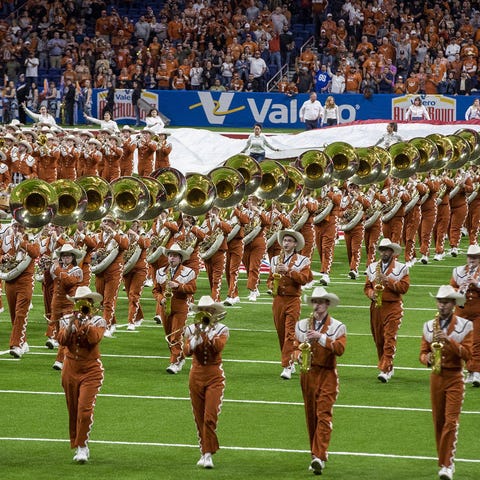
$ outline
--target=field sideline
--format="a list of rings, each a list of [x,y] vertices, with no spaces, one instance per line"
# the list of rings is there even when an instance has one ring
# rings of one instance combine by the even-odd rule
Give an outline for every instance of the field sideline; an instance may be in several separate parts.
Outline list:
[[[0,400],[2,407],[0,437],[0,466],[2,477],[10,479],[83,479],[87,474],[102,479],[176,479],[180,477],[228,479],[310,478],[308,443],[298,373],[289,381],[281,381],[278,345],[271,315],[271,299],[267,296],[264,275],[260,287],[261,295],[256,303],[246,301],[245,274],[240,274],[241,305],[229,309],[225,322],[230,328],[230,339],[224,352],[226,391],[218,428],[221,449],[214,457],[215,467],[211,472],[195,466],[199,452],[188,392],[189,359],[182,373],[174,376],[164,372],[169,360],[163,330],[153,322],[154,303],[149,289],[145,289],[143,306],[146,318],[145,324],[134,332],[126,332],[126,300],[124,292],[120,292],[117,320],[120,326],[114,339],[105,338],[101,345],[105,370],[105,381],[97,402],[90,444],[91,461],[83,466],[74,463],[68,441],[67,413],[59,373],[51,368],[55,353],[45,348],[43,309],[40,287],[37,283],[28,328],[28,339],[31,351],[18,361],[6,353],[10,331],[8,312],[0,313]],[[337,245],[329,290],[339,294],[341,304],[330,313],[347,325],[348,339],[345,355],[339,359],[340,393],[334,412],[334,429],[324,478],[365,480],[438,479],[430,408],[428,372],[418,361],[422,323],[433,317],[435,306],[432,296],[442,283],[448,283],[452,268],[463,263],[467,246],[464,238],[461,256],[411,268],[411,288],[404,298],[405,314],[398,341],[395,375],[389,384],[381,384],[376,378],[376,356],[369,330],[368,302],[363,293],[363,278],[349,281],[344,243]],[[478,434],[480,423],[480,390],[467,386],[459,433],[455,479],[470,480],[480,478],[480,453]],[[208,293],[206,276],[201,273],[196,298]],[[312,270],[320,270],[316,253]],[[302,314],[309,313],[305,305]]]

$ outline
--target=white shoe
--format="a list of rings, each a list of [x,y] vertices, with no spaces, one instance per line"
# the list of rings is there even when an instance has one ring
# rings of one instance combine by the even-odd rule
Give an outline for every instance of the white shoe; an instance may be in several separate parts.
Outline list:
[[[452,247],[450,252],[451,256],[456,257],[457,257],[458,253],[458,248],[456,247]]]
[[[140,319],[134,322],[135,326],[141,326],[144,320],[143,318],[141,319]]]
[[[420,260],[421,263],[424,264],[428,264],[428,257],[426,255],[422,255],[421,259]]]
[[[254,302],[257,300],[257,296],[258,296],[256,292],[256,291],[251,290],[248,299],[249,301]]]
[[[325,462],[320,459],[316,457],[315,456],[311,462],[310,466],[313,471],[315,475],[321,475],[323,470],[325,467]]]
[[[88,462],[89,456],[89,451],[88,447],[79,447],[78,446],[76,455],[74,457],[74,461],[83,464],[87,462]]]
[[[351,270],[349,273],[350,280],[351,279],[356,280],[358,277],[358,272],[354,270]]]
[[[411,260],[409,261],[408,261],[404,264],[409,268],[410,268],[414,266],[415,264],[415,260]]]
[[[380,372],[377,377],[380,382],[384,383],[388,383],[392,376],[393,375],[392,372]]]
[[[238,296],[234,297],[231,297],[231,301],[233,305],[239,303],[240,303],[240,297]]]
[[[29,352],[30,351],[29,346],[27,342],[23,342],[25,343],[21,346],[22,353],[23,355]]]
[[[20,358],[22,357],[23,353],[22,349],[20,347],[16,346],[15,346],[10,349],[10,355],[11,355],[15,358],[21,359]]]
[[[439,472],[439,479],[442,480],[452,480],[453,478],[453,469],[451,468],[446,467],[442,467]]]
[[[127,330],[130,331],[135,331],[136,327],[135,328],[135,324],[130,324],[127,326]]]
[[[208,469],[212,469],[214,466],[212,456],[210,453],[206,453],[204,456],[204,468]]]
[[[480,387],[480,372],[473,372],[472,377],[472,382],[471,382],[473,387]]]
[[[228,296],[223,303],[226,306],[231,306],[233,305],[232,298]]]
[[[113,336],[111,329],[107,328],[106,328],[104,332],[104,337],[110,338],[114,337]]]
[[[469,384],[473,382],[473,372],[468,372],[468,373],[465,379],[464,378],[464,383],[467,384]]]
[[[162,319],[160,315],[155,315],[153,319],[154,319],[154,320],[158,325],[162,325]]]
[[[116,324],[112,324],[109,329],[112,334],[112,335],[116,332],[117,328],[116,329]]]
[[[328,274],[324,273],[321,278],[320,280],[320,284],[324,286],[327,286],[330,282],[330,278]]]
[[[314,280],[301,287],[304,289],[313,289],[315,281]]]
[[[204,456],[203,454],[197,462],[196,465],[199,466],[203,467],[204,465]]]
[[[144,286],[148,287],[152,287],[153,285],[153,280],[151,279],[146,279],[144,283]]]
[[[435,254],[434,258],[432,259],[435,261],[442,261],[444,257],[444,254]]]
[[[177,364],[172,363],[166,368],[166,372],[170,374],[177,374],[179,372]]]
[[[285,367],[282,372],[280,376],[282,378],[288,380],[290,380],[292,375],[296,371],[295,368],[294,364],[293,364],[288,367]]]
[[[177,372],[180,372],[185,364],[185,359],[183,359],[179,361],[175,364],[177,368]]]
[[[63,368],[63,363],[59,361],[55,361],[53,365],[52,366],[53,369],[56,370],[61,371]]]
[[[49,349],[53,349],[58,348],[59,344],[58,343],[54,338],[50,337],[49,337],[45,344],[45,346]]]
[[[5,312],[4,307],[0,307],[0,314],[4,312],[4,310]]]

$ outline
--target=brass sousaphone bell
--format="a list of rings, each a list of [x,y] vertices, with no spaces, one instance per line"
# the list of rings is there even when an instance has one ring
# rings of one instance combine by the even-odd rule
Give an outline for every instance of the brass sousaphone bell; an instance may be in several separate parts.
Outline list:
[[[437,147],[439,155],[437,160],[432,167],[432,169],[441,169],[445,167],[453,157],[454,151],[452,141],[447,137],[441,134],[436,133],[427,135],[427,139],[433,141]]]
[[[303,193],[304,189],[304,178],[301,172],[296,168],[287,164],[284,168],[286,169],[288,181],[288,185],[285,193],[278,197],[277,201],[282,204],[294,204],[300,197]]]
[[[375,183],[383,182],[390,174],[392,166],[392,159],[390,153],[385,149],[381,147],[377,146],[370,147],[375,153],[380,162],[381,168],[379,173],[376,179]]]
[[[224,162],[224,166],[232,168],[240,172],[244,179],[245,183],[245,195],[249,195],[254,193],[260,185],[262,177],[262,172],[258,162],[250,156],[243,154],[238,154],[229,158]]]
[[[165,189],[161,183],[157,180],[152,177],[141,176],[140,179],[144,184],[147,188],[149,192],[150,203],[145,213],[138,218],[140,220],[152,220],[156,218],[165,208],[165,204],[167,201],[167,194]]]
[[[266,160],[259,163],[262,174],[262,178],[259,187],[254,193],[254,195],[264,200],[274,200],[283,195],[287,190],[289,182],[288,174],[284,166],[276,160]]]
[[[418,166],[420,162],[420,153],[414,145],[407,142],[399,142],[390,146],[388,150],[392,158],[392,162],[391,175],[397,178],[407,178],[414,174],[418,170]]]
[[[331,160],[323,151],[317,150],[309,150],[302,153],[297,159],[294,166],[301,172],[304,178],[305,187],[312,189],[316,189],[328,184],[332,181],[333,171],[333,164]]]
[[[183,213],[194,216],[202,215],[209,211],[212,207],[216,196],[216,191],[215,186],[210,178],[206,175],[198,173],[187,173],[186,178],[186,190],[182,199],[178,205],[178,209]]]
[[[480,134],[475,130],[467,128],[463,128],[458,130],[453,134],[460,136],[466,140],[469,144],[471,148],[471,152],[469,161],[473,164],[478,165],[480,164]]]
[[[420,137],[416,137],[409,140],[409,142],[417,148],[419,152],[420,156],[419,165],[418,163],[417,172],[427,172],[433,168],[437,165],[439,156],[439,151],[437,145],[431,140],[427,138]]]
[[[127,176],[115,179],[110,183],[113,194],[113,203],[110,212],[117,220],[130,221],[140,218],[146,212],[150,205],[150,195],[147,187],[141,180],[135,177]]]
[[[110,184],[107,181],[100,177],[92,176],[85,176],[78,178],[75,182],[85,191],[87,198],[87,205],[82,220],[89,222],[93,222],[101,219],[109,212],[112,204],[113,194]]]
[[[453,155],[452,157],[445,167],[449,169],[456,169],[460,168],[464,165],[470,160],[470,156],[472,151],[470,144],[464,137],[457,135],[448,135],[447,138],[452,142],[453,148]]]
[[[38,228],[50,223],[56,214],[58,209],[58,199],[54,188],[48,183],[42,180],[36,179],[28,179],[15,186],[11,193],[10,200],[10,210],[13,217],[20,224],[28,228]]]
[[[214,200],[214,205],[220,208],[227,208],[232,207],[240,203],[245,194],[246,188],[245,180],[242,174],[237,170],[233,168],[224,166],[215,168],[208,173],[208,177],[212,180],[216,190],[216,197]]]
[[[88,204],[87,195],[84,189],[79,184],[67,179],[59,179],[51,183],[56,193],[58,201],[58,207],[56,215],[53,217],[52,222],[54,225],[67,226],[75,224],[84,217]]]
[[[345,142],[333,142],[325,147],[324,152],[331,160],[333,165],[333,178],[340,180],[346,180],[352,177],[357,172],[359,165],[359,160],[355,148]]]
[[[355,174],[350,179],[351,182],[359,185],[365,185],[375,183],[382,170],[382,165],[379,157],[374,149],[370,147],[360,147],[355,149],[358,159],[358,168]]]
[[[180,202],[185,194],[186,186],[186,178],[179,170],[170,167],[166,167],[154,171],[151,175],[154,179],[158,180],[165,190],[167,199],[163,204],[164,209],[176,207]]]

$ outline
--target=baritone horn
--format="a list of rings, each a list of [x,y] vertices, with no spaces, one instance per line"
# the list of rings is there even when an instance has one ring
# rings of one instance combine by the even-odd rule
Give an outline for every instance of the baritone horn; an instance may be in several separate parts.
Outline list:
[[[178,205],[178,209],[183,213],[194,216],[202,215],[208,211],[213,205],[216,195],[216,191],[215,186],[212,181],[208,176],[198,173],[188,173],[186,176],[186,191],[182,199]]]
[[[36,179],[28,179],[15,186],[11,193],[10,200],[10,210],[14,219],[23,226],[31,228],[41,227],[51,222],[58,210],[58,199],[54,188],[48,183],[42,180]]]
[[[111,213],[117,220],[130,221],[140,218],[146,212],[150,204],[150,197],[148,189],[142,181],[136,177],[126,176],[113,180],[110,184],[112,188],[113,196],[113,201],[111,209]]]
[[[86,210],[82,219],[88,222],[94,222],[104,217],[110,210],[112,203],[113,194],[109,183],[105,180],[99,177],[91,176],[82,176],[74,182],[79,185],[86,192],[87,200]]]
[[[392,158],[392,162],[391,175],[397,178],[407,178],[414,174],[418,170],[418,166],[420,162],[420,154],[418,150],[414,145],[407,142],[399,142],[390,146],[388,150]]]
[[[244,177],[239,171],[233,168],[224,166],[215,168],[208,173],[208,176],[214,184],[216,191],[216,197],[214,200],[214,205],[220,208],[227,208],[232,207],[240,203],[246,192],[246,186]]]
[[[179,170],[170,167],[166,167],[154,171],[151,176],[162,184],[166,192],[167,199],[163,204],[164,209],[176,207],[180,202],[185,194],[186,186],[186,178]]]
[[[238,171],[243,176],[245,183],[245,195],[247,196],[254,193],[258,188],[261,182],[262,176],[262,172],[258,162],[250,156],[243,154],[238,154],[229,158],[225,161],[223,166],[232,168]]]
[[[264,200],[275,200],[284,194],[288,187],[289,181],[286,169],[282,164],[274,160],[266,160],[259,163],[262,174],[262,178],[259,187],[254,193],[254,195]]]
[[[333,168],[333,164],[331,160],[323,151],[317,150],[309,150],[302,153],[297,159],[294,166],[303,174],[305,187],[312,189],[320,188],[328,184],[332,181]]]
[[[345,142],[333,142],[325,147],[324,152],[331,160],[333,164],[333,178],[340,180],[346,180],[353,176],[357,172],[359,164],[358,157],[354,147]]]
[[[56,214],[52,220],[53,225],[66,226],[75,224],[82,219],[86,211],[88,202],[86,192],[79,184],[67,179],[58,179],[51,184],[55,190],[58,200],[58,209]]]

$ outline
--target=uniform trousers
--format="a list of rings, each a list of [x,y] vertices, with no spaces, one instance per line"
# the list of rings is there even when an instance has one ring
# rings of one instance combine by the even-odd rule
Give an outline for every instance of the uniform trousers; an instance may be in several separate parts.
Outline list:
[[[296,350],[296,343],[295,326],[300,316],[301,306],[300,296],[290,296],[276,295],[273,300],[272,307],[274,322],[279,342],[281,353],[281,363],[283,368],[289,367],[295,359],[294,354]]]
[[[45,316],[47,320],[47,327],[45,335],[49,338],[55,337],[56,331],[55,323],[51,322],[50,321],[52,309],[53,291],[53,280],[49,271],[45,269],[44,273],[44,277],[42,283],[42,287],[43,297]]]
[[[451,208],[449,231],[448,235],[450,246],[453,248],[459,246],[461,237],[461,229],[463,226],[467,217],[468,211],[468,205],[466,202],[461,204],[457,207]]]
[[[112,324],[116,324],[115,313],[116,304],[119,290],[122,279],[123,264],[116,261],[114,261],[108,268],[99,274],[96,275],[95,283],[96,291],[102,295],[103,295],[103,300],[102,304],[103,308],[103,316],[106,322],[107,328],[109,328]]]
[[[480,312],[477,306],[479,300],[478,296],[471,301],[467,300],[464,308],[456,307],[455,314],[471,321],[473,326],[473,336],[472,353],[471,358],[466,362],[466,367],[469,372],[480,372]],[[467,297],[470,295],[467,291]]]
[[[208,259],[204,261],[205,268],[207,273],[211,290],[211,295],[212,299],[216,302],[220,302],[220,295],[223,272],[225,271],[226,257],[226,252],[222,250],[218,250],[213,256]]]
[[[325,368],[312,365],[309,371],[301,374],[300,382],[303,396],[307,427],[310,441],[310,447],[312,455],[324,461],[328,459],[328,450],[332,429],[332,421],[333,407],[338,395],[338,377],[336,369],[332,368]]]
[[[360,263],[361,255],[362,244],[364,237],[364,225],[361,221],[357,226],[346,232],[344,232],[347,251],[347,257],[349,262],[350,270],[357,272]]]
[[[10,348],[15,347],[22,347],[26,341],[26,332],[28,320],[28,315],[30,304],[32,299],[34,284],[33,274],[29,272],[24,272],[10,282],[5,282],[5,290],[12,326],[10,341]]]
[[[416,256],[415,247],[415,241],[419,226],[420,226],[421,218],[420,206],[415,206],[405,215],[404,224],[404,231],[403,233],[405,249],[405,261],[409,261],[413,260]]]
[[[145,259],[140,259],[128,274],[124,275],[123,279],[128,299],[128,323],[132,324],[144,318],[144,315],[140,304],[140,300],[147,274],[147,267]]]
[[[452,466],[456,448],[459,420],[464,396],[464,379],[461,371],[442,369],[441,374],[431,374],[430,381],[431,404],[439,466],[451,467]]]
[[[437,206],[434,201],[431,206],[427,209],[421,208],[421,218],[419,230],[420,248],[419,250],[421,255],[429,256],[429,251],[432,240],[433,231],[437,220]]]
[[[380,217],[371,227],[365,230],[364,237],[364,241],[366,253],[366,266],[368,266],[375,261],[375,257],[378,243],[380,237],[382,233],[382,226]]]
[[[305,256],[310,259],[312,257],[315,245],[315,238],[313,224],[309,222],[307,222],[300,231],[304,238],[305,244],[304,248],[301,250],[300,254]]]
[[[314,224],[314,232],[315,244],[319,254],[321,265],[321,273],[330,274],[332,263],[333,263],[336,234],[336,217],[330,216],[329,220],[324,220],[318,224]]]
[[[242,260],[244,247],[242,238],[233,238],[228,244],[228,249],[226,253],[226,267],[225,267],[228,290],[228,295],[231,299],[239,296],[238,285],[238,278],[240,266]]]
[[[162,305],[162,313],[163,325],[170,352],[170,363],[176,363],[185,358],[182,351],[183,347],[183,335],[189,308],[186,300],[172,297],[171,300],[171,314],[167,316],[165,313],[165,307]]]
[[[244,246],[243,263],[247,272],[247,288],[250,290],[256,290],[258,286],[260,278],[260,268],[262,260],[266,250],[266,241],[263,233],[261,233],[251,242]]]
[[[469,245],[478,244],[478,237],[480,230],[480,196],[470,203],[468,208],[467,225],[469,236]]]
[[[70,442],[71,448],[82,447],[86,446],[93,422],[93,413],[97,395],[102,385],[104,376],[104,371],[102,363],[100,359],[84,361],[76,361],[66,356],[62,372],[62,385],[65,392],[67,407],[69,415],[69,424]]]
[[[401,244],[403,227],[404,222],[404,218],[403,214],[401,215],[397,215],[387,222],[383,222],[382,227],[383,237],[388,238],[394,243]]]
[[[443,254],[444,252],[445,239],[447,234],[450,221],[450,207],[449,203],[441,204],[438,206],[436,224],[434,229],[435,241],[435,254]]]
[[[189,380],[189,389],[193,412],[199,438],[202,455],[206,453],[215,453],[219,448],[218,438],[216,432],[218,417],[220,413],[225,385],[225,376],[221,365],[204,365],[200,366],[193,366],[190,371]]]
[[[403,304],[401,301],[395,302],[387,302],[383,301],[381,307],[377,307],[375,302],[371,302],[370,311],[370,323],[372,336],[377,349],[378,363],[379,370],[388,373],[393,369],[393,362],[396,352],[397,334],[400,327],[403,315]]]

